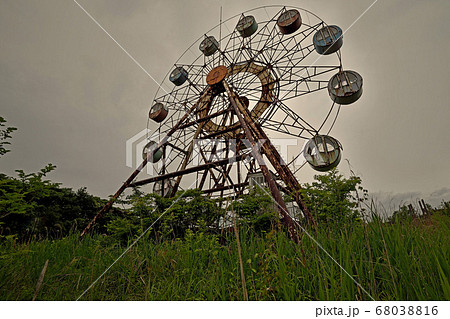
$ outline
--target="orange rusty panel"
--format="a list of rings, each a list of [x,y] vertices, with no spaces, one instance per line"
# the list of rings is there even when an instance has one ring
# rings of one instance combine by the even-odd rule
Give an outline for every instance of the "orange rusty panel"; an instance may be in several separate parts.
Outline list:
[[[228,72],[228,70],[226,66],[221,65],[221,66],[216,67],[210,71],[206,78],[208,85],[212,86],[221,82],[226,76]]]

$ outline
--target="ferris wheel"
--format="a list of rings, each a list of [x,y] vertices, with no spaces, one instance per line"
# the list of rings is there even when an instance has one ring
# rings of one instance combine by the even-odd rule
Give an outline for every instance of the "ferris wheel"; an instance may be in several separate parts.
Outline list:
[[[160,86],[151,105],[147,123],[149,129],[148,142],[143,151],[143,163],[124,184],[115,196],[126,188],[153,183],[153,191],[163,196],[172,196],[179,190],[183,178],[196,179],[195,187],[212,196],[230,196],[237,197],[246,192],[254,176],[260,173],[280,208],[280,213],[288,220],[285,204],[279,190],[292,194],[304,215],[313,221],[299,193],[300,185],[295,176],[268,137],[268,132],[307,141],[302,153],[298,152],[297,156],[303,156],[312,168],[318,171],[327,171],[337,166],[341,158],[342,146],[337,139],[329,135],[339,113],[341,105],[350,104],[358,100],[362,93],[362,78],[357,72],[343,69],[340,50],[343,44],[343,30],[335,25],[329,25],[312,12],[300,8],[279,6],[264,6],[241,13],[222,22],[199,37],[182,55],[175,63]],[[304,106],[311,102],[310,96],[327,94],[327,104],[314,105],[307,113]],[[153,177],[137,181],[133,180],[147,163],[156,171]]]

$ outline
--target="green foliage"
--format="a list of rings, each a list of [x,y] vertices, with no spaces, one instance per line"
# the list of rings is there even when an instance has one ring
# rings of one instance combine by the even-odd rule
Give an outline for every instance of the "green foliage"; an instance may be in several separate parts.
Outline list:
[[[394,211],[394,213],[388,219],[388,221],[393,222],[403,222],[407,221],[410,222],[416,214],[414,210],[411,207],[413,206],[408,207],[407,205],[402,205],[398,210]]]
[[[173,198],[165,198],[152,194],[143,194],[137,190],[123,202],[130,207],[123,213],[114,208],[96,225],[92,235],[80,240],[78,230],[83,229],[106,201],[87,193],[85,188],[74,191],[44,178],[56,167],[50,164],[38,172],[28,174],[18,169],[16,178],[0,174],[0,294],[0,300],[30,300],[33,296],[40,272],[47,259],[50,263],[37,299],[42,300],[74,300],[108,268],[112,266],[102,279],[84,296],[82,300],[243,300],[237,241],[233,234],[219,235],[219,219],[227,214],[219,203],[202,195],[199,190],[180,192]],[[330,254],[377,300],[446,300],[450,299],[449,236],[449,222],[450,202],[445,203],[431,215],[420,219],[395,219],[390,223],[382,223],[379,218],[367,223],[357,223],[359,202],[366,199],[367,193],[360,185],[361,181],[358,177],[344,178],[334,169],[327,175],[317,176],[311,185],[306,184],[302,194],[319,224],[314,236],[324,249]],[[230,209],[238,214],[244,272],[249,298],[253,300],[369,300],[368,296],[306,235],[297,246],[284,232],[276,232],[272,223],[278,219],[277,211],[270,197],[260,189],[255,189],[232,204]],[[0,156],[8,152],[4,147],[15,128],[2,128],[0,135]],[[146,236],[122,256],[126,243],[143,234],[152,225]],[[226,236],[227,246],[218,240]],[[0,127],[4,126],[5,120],[0,117]],[[401,208],[397,216],[404,216]],[[337,224],[341,227],[323,227]]]
[[[277,220],[278,210],[271,197],[266,194],[267,190],[263,191],[260,187],[255,187],[250,189],[249,193],[242,195],[242,197],[232,203],[232,207],[238,216],[239,217],[239,221],[244,223],[249,227],[258,233],[270,231],[274,227],[273,223]]]
[[[424,217],[423,214],[418,211],[414,208],[412,204],[404,205],[400,206],[398,210],[394,211],[394,213],[387,220],[392,223],[396,223],[409,222],[415,219]],[[430,213],[437,213],[445,215],[450,217],[450,202],[442,201],[441,205],[437,208],[433,208],[430,204],[426,204],[426,210]]]
[[[358,209],[358,203],[367,199],[367,191],[360,186],[361,180],[359,177],[353,176],[347,179],[340,174],[337,169],[333,169],[327,175],[316,175],[313,183],[304,185],[302,191],[306,204],[313,216],[319,224],[338,224],[342,225],[347,223],[351,223],[359,218],[360,212]],[[363,192],[363,198],[359,197],[358,192]]]
[[[82,188],[77,191],[67,188],[63,188],[58,184],[45,179],[48,174],[56,168],[53,164],[49,164],[37,173],[26,173],[22,170],[16,170],[18,178],[9,177],[3,174],[0,175],[0,236],[15,235],[22,240],[31,236],[39,238],[49,237],[54,238],[66,235],[71,231],[85,227],[99,209],[104,205],[104,201],[87,193],[86,189]]]
[[[8,152],[10,152],[10,150],[6,149],[6,145],[10,145],[11,143],[6,140],[12,138],[11,133],[18,129],[14,127],[5,127],[6,120],[2,117],[0,115],[0,157],[4,155]]]
[[[437,210],[443,214],[447,216],[450,216],[450,201],[445,202],[444,200],[441,204],[441,205]]]
[[[178,192],[174,198],[166,198],[153,194],[144,194],[137,190],[131,195],[127,199],[126,203],[132,207],[125,214],[118,218],[110,221],[107,226],[108,233],[120,240],[125,241],[130,237],[136,237],[140,235],[153,224],[155,224],[148,235],[154,238],[164,239],[171,238],[183,238],[188,230],[214,233],[218,232],[218,225],[220,217],[223,216],[223,211],[214,200],[201,195],[201,191],[194,189],[183,192]]]

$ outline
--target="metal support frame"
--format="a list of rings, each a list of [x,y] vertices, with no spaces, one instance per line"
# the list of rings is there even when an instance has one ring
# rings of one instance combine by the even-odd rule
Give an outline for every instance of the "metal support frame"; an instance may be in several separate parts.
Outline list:
[[[165,175],[160,175],[146,179],[138,181],[132,183],[130,182],[127,187],[135,187],[145,185],[154,182],[166,179],[180,176],[204,170],[208,170],[210,168],[217,167],[229,163],[237,162],[242,160],[246,156],[242,154],[237,156],[224,159],[214,162],[212,162],[193,167],[190,167],[183,170],[164,174]]]
[[[262,148],[270,162],[286,185],[290,192],[293,194],[296,201],[311,226],[316,226],[316,222],[314,220],[302,198],[301,194],[299,192],[301,187],[297,180],[287,165],[282,165],[282,158],[269,139],[260,125],[255,122],[251,116],[247,108],[243,107],[242,104],[238,103],[240,112],[242,113],[247,121],[248,125],[252,130],[256,139],[264,141]]]
[[[241,111],[245,108],[234,93],[233,93],[224,79],[223,83],[229,99],[234,109],[242,128],[244,129],[245,134],[251,145],[252,154],[258,163],[273,196],[278,206],[281,216],[283,216],[283,221],[288,230],[290,236],[294,242],[298,243],[300,239],[299,238],[295,224],[293,220],[289,215],[286,205],[276,184],[261,154],[257,148],[255,139],[258,139],[250,129],[247,123],[252,121],[248,111],[242,114]]]

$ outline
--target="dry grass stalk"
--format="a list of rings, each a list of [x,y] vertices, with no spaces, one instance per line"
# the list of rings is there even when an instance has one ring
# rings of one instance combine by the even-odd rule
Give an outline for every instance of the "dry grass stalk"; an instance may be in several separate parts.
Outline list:
[[[248,294],[246,286],[246,282],[245,277],[243,263],[242,258],[240,241],[239,236],[239,232],[237,226],[236,219],[236,215],[232,207],[233,215],[234,229],[236,238],[238,251],[240,266],[241,275],[242,285],[244,300],[248,302]]]
[[[48,266],[49,260],[47,259],[42,270],[41,271],[36,287],[36,288],[32,301],[35,301],[39,291],[42,285],[45,274]]]

